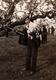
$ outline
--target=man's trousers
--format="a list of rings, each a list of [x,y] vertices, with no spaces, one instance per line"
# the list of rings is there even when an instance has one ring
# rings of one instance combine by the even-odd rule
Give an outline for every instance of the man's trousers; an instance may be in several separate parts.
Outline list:
[[[27,70],[31,70],[35,72],[36,70],[37,60],[38,50],[38,46],[36,46],[37,42],[36,44],[35,40],[32,40],[28,39],[28,45],[27,49],[26,62],[26,68]]]

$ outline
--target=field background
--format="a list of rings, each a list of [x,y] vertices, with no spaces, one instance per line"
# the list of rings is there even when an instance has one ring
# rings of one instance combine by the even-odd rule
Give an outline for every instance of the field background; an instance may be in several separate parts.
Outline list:
[[[27,49],[28,48],[19,44],[18,45],[18,41],[19,37],[15,34],[12,32],[8,34],[10,35],[9,36],[7,39],[4,35],[4,37],[0,37],[0,80],[56,80],[56,36],[48,35],[48,39],[47,44],[41,44],[41,46],[40,46],[37,58],[37,73],[35,75],[22,77],[20,74],[21,69],[24,68],[25,64],[25,60]]]

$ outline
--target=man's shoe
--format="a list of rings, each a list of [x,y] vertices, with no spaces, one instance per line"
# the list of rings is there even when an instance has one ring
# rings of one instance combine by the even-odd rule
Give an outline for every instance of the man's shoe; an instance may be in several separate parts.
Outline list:
[[[20,74],[22,77],[25,77],[27,72],[27,70],[28,69],[25,68],[21,69]]]
[[[28,69],[24,68],[21,70],[22,72],[27,71],[27,70]]]
[[[35,71],[31,71],[30,70],[29,75],[33,75],[37,72]]]

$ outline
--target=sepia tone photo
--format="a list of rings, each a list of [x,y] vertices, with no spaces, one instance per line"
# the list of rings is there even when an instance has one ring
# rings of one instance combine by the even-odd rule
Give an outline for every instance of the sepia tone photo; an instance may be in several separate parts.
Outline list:
[[[56,0],[0,0],[0,80],[56,80]]]

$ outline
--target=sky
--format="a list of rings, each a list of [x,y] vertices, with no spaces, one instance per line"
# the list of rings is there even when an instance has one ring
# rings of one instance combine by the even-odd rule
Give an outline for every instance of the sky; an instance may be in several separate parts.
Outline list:
[[[6,11],[7,11],[7,9],[9,5],[9,4],[4,2],[1,0],[0,1],[0,9]]]

